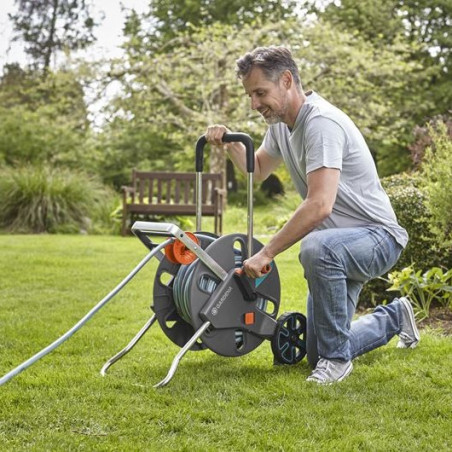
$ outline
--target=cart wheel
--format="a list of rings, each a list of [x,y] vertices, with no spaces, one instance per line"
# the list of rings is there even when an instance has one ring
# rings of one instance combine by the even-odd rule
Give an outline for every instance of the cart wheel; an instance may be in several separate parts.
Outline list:
[[[287,312],[280,316],[277,321],[277,324],[274,335],[271,340],[271,345],[275,360],[276,363],[287,364],[295,364],[302,360],[306,353],[306,341],[305,337],[306,329],[306,318],[303,314],[296,312]]]

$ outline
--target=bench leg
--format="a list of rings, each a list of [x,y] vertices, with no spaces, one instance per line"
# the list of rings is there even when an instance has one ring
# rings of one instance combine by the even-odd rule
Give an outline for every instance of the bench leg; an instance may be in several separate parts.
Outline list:
[[[223,218],[222,217],[222,213],[220,213],[215,216],[215,234],[218,234],[216,235],[221,236],[223,232],[222,227],[222,222]]]
[[[122,220],[121,230],[121,234],[122,236],[126,236],[128,231],[127,230],[127,219],[128,213],[126,207],[123,207]]]

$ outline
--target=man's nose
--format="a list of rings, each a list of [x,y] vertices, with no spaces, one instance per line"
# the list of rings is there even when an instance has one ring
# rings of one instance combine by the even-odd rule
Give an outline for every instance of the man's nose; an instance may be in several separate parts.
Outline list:
[[[260,104],[259,100],[255,97],[251,97],[251,109],[254,110],[258,110],[260,106]]]

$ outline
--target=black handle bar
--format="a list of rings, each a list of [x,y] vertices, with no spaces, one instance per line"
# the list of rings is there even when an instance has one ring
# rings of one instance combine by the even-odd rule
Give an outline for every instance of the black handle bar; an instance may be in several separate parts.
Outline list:
[[[246,168],[248,173],[254,173],[254,145],[252,140],[250,136],[244,133],[224,133],[222,140],[224,143],[239,142],[244,143],[246,150]],[[196,172],[203,172],[203,151],[205,146],[207,142],[205,135],[202,135],[198,140],[196,144]]]

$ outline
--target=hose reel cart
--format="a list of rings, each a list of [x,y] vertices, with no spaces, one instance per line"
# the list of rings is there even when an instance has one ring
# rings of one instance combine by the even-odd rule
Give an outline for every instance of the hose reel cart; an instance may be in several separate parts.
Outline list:
[[[130,351],[156,320],[167,337],[182,348],[174,359],[167,375],[156,387],[164,386],[172,379],[181,359],[188,350],[197,351],[207,348],[220,355],[229,357],[245,355],[255,349],[266,339],[270,340],[275,363],[296,364],[306,355],[305,338],[306,318],[299,312],[288,312],[277,318],[280,302],[280,282],[277,268],[274,262],[262,270],[263,276],[255,280],[249,279],[242,270],[243,261],[262,248],[263,244],[253,237],[253,194],[254,148],[251,138],[244,133],[229,133],[224,135],[223,142],[242,142],[246,149],[247,185],[247,234],[234,233],[220,237],[201,231],[201,223],[203,152],[207,142],[204,136],[199,137],[196,147],[196,233],[184,232],[174,224],[137,221],[132,227],[133,232],[160,262],[157,269],[154,282],[152,310],[154,314],[127,346],[105,363],[101,371],[104,376],[109,367]],[[153,242],[151,237],[162,237],[167,240],[159,244]]]

